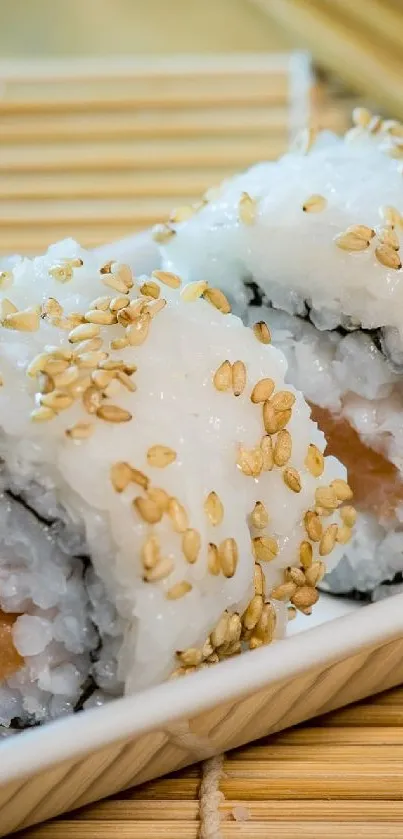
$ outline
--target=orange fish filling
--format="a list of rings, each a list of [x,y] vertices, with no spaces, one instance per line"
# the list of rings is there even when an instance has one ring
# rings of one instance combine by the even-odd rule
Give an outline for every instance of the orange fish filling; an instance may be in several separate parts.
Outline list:
[[[328,410],[311,404],[312,416],[326,436],[327,442],[326,454],[335,456],[344,464],[348,472],[348,481],[353,491],[355,505],[362,509],[372,510],[380,519],[394,518],[396,505],[403,501],[403,484],[398,470],[383,454],[376,451],[366,444],[347,420],[339,416],[333,415]]]
[[[14,645],[12,635],[12,628],[19,614],[4,613],[0,608],[0,682],[10,676],[24,665],[24,660],[18,653]]]

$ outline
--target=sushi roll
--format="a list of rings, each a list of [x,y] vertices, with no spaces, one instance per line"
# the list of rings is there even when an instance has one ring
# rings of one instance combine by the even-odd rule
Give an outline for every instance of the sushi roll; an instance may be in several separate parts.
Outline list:
[[[205,279],[222,288],[246,323],[261,319],[269,324],[275,345],[283,350],[289,363],[286,380],[302,391],[312,407],[312,415],[328,438],[328,450],[345,463],[361,517],[352,537],[345,545],[345,558],[324,582],[335,593],[354,593],[359,599],[375,599],[400,590],[403,578],[403,274],[400,249],[403,235],[403,125],[356,109],[353,128],[341,139],[327,132],[305,131],[292,151],[278,161],[259,164],[210,192],[187,220],[166,224],[163,248],[164,267],[181,273],[187,282]],[[354,510],[345,513],[348,525],[355,519]]]
[[[324,457],[325,437],[310,417],[310,410],[301,393],[285,384],[286,360],[282,352],[270,346],[267,327],[248,329],[232,314],[225,295],[205,282],[184,285],[177,274],[156,270],[151,277],[134,278],[128,265],[100,259],[68,240],[50,248],[42,258],[8,260],[1,271],[0,387],[0,724],[5,728],[36,724],[176,676],[180,676],[282,637],[297,609],[308,615],[318,598],[317,586],[327,567],[334,567],[341,550],[340,537],[345,531],[343,502],[350,497],[345,470],[334,457]]]

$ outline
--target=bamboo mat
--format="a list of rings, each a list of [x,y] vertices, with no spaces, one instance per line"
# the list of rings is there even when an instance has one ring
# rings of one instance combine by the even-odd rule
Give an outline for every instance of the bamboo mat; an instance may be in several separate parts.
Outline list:
[[[222,839],[256,839],[270,837],[278,839],[393,839],[403,838],[403,687],[326,716],[315,721],[236,750],[225,757],[220,787],[222,801],[220,808]],[[157,839],[197,839],[199,832],[199,801],[201,766],[196,766],[121,794],[111,799],[19,834],[20,839]]]

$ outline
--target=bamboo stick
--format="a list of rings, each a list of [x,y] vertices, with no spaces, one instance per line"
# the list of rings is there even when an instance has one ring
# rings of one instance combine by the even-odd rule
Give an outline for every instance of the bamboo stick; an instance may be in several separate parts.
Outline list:
[[[367,0],[355,0],[351,3],[344,0],[331,0],[331,4],[345,17],[350,26],[362,27],[371,33],[375,50],[379,44],[383,48],[386,44],[388,50],[395,48],[400,58],[403,45],[403,10],[387,0],[371,0],[370,4]],[[379,43],[383,38],[383,44]]]
[[[327,718],[322,724],[288,730],[259,742],[263,745],[253,744],[240,749],[240,754],[244,751],[253,751],[253,749],[270,749],[271,744],[294,745],[300,747],[304,745],[329,745],[340,744],[353,745],[384,746],[403,745],[403,728],[399,727],[367,726],[348,726],[344,728],[340,726],[327,726]]]

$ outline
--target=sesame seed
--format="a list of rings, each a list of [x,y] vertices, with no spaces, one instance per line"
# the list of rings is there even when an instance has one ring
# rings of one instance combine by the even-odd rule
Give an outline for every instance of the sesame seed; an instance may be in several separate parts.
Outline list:
[[[253,325],[252,329],[255,336],[260,343],[267,344],[271,344],[271,334],[269,329],[267,325],[264,321],[259,321]]]
[[[110,349],[113,350],[120,350],[125,348],[129,345],[129,341],[125,336],[124,338],[120,338],[114,339],[110,342]]]
[[[381,243],[381,244],[393,249],[393,250],[398,251],[400,248],[400,242],[399,238],[394,229],[387,227],[382,228],[378,228],[377,233],[377,237]]]
[[[78,325],[69,332],[68,339],[70,343],[76,343],[94,338],[98,336],[100,331],[99,325],[87,323]]]
[[[125,294],[127,290],[127,286],[125,282],[118,276],[112,273],[108,273],[103,277],[102,281],[104,285],[108,287],[121,294]]]
[[[89,310],[93,310],[95,309],[105,311],[109,308],[112,298],[109,296],[101,296],[94,299],[89,305]]]
[[[188,581],[182,580],[170,588],[166,593],[166,598],[170,600],[176,600],[181,598],[192,590],[192,586]]]
[[[110,470],[110,476],[111,482],[115,490],[119,493],[123,492],[131,482],[132,478],[132,470],[130,466],[127,462],[118,462],[113,464]]]
[[[87,388],[91,386],[91,379],[89,375],[85,375],[84,377],[80,378],[69,387],[69,390],[71,394],[75,399],[82,398],[84,393],[87,389]]]
[[[371,120],[372,116],[371,112],[367,109],[362,107],[357,107],[353,109],[352,117],[353,123],[358,126],[360,126],[364,128],[367,127]]]
[[[285,571],[285,580],[293,582],[296,586],[301,586],[305,585],[306,581],[306,576],[303,570],[299,568],[293,567],[288,567]]]
[[[325,556],[329,555],[335,546],[338,529],[337,524],[332,524],[324,531],[319,544],[319,556]]]
[[[77,423],[76,425],[70,428],[65,431],[66,436],[74,440],[81,440],[88,439],[94,431],[94,425],[82,423]]]
[[[153,535],[149,535],[145,541],[142,547],[141,556],[143,567],[147,570],[154,568],[160,559],[160,545],[157,537]]]
[[[160,521],[162,517],[162,511],[155,501],[148,497],[144,498],[140,496],[134,499],[133,504],[134,507],[144,521],[150,524],[154,524]]]
[[[224,314],[229,314],[231,311],[231,307],[228,300],[224,294],[220,289],[208,287],[204,292],[202,296],[206,300],[215,308],[220,311]]]
[[[321,195],[313,194],[303,203],[302,208],[303,211],[309,213],[317,213],[321,212],[326,208],[327,204],[327,200]]]
[[[307,586],[299,587],[291,598],[291,602],[297,609],[301,609],[308,608],[315,604],[319,598],[319,594],[317,590],[313,587]]]
[[[283,478],[284,482],[293,492],[298,493],[300,492],[302,487],[300,475],[296,469],[292,467],[286,467],[283,472]]]
[[[38,379],[38,391],[42,394],[46,394],[52,392],[55,388],[55,384],[53,379],[49,375],[45,373],[41,373]]]
[[[348,227],[346,232],[354,235],[367,241],[371,239],[375,236],[375,230],[372,228],[365,225],[355,224],[357,225],[352,225]]]
[[[34,377],[45,369],[44,366],[49,358],[49,354],[45,352],[46,353],[41,353],[34,357],[27,367],[26,374],[31,377]]]
[[[304,523],[307,534],[312,541],[316,542],[320,541],[322,534],[322,525],[319,517],[317,513],[313,511],[307,511],[304,518]]]
[[[238,642],[241,636],[242,626],[241,619],[238,613],[234,612],[236,613],[231,614],[228,621],[227,632],[226,636],[230,644]]]
[[[171,272],[159,270],[154,270],[152,273],[152,277],[173,289],[178,289],[181,285],[181,278],[177,275]]]
[[[129,265],[122,263],[117,262],[113,262],[111,266],[111,270],[113,274],[117,275],[121,281],[125,284],[127,290],[133,287],[133,274],[131,269]]]
[[[115,376],[115,371],[107,371],[100,369],[95,369],[91,374],[91,380],[94,384],[99,390],[104,390],[109,384]]]
[[[228,538],[223,540],[218,547],[218,554],[221,570],[225,577],[230,578],[235,574],[238,562],[238,548],[235,539],[232,538]]]
[[[246,368],[243,362],[238,360],[233,363],[232,368],[232,387],[234,396],[238,396],[241,395],[245,388],[246,384]]]
[[[346,544],[351,541],[352,535],[352,529],[345,524],[338,528],[336,540],[340,544]]]
[[[264,402],[270,399],[275,387],[274,381],[269,378],[265,378],[258,381],[254,387],[251,394],[251,399],[252,403],[257,404]]]
[[[60,390],[53,390],[52,392],[44,394],[40,398],[40,404],[50,408],[56,412],[64,410],[68,408],[73,404],[74,400],[72,396],[68,393]]]
[[[117,312],[124,308],[128,306],[130,302],[130,298],[126,295],[122,295],[117,297],[111,298],[106,298],[110,300],[109,306],[110,312]]]
[[[261,448],[257,446],[254,448],[249,450],[240,445],[238,449],[237,465],[244,475],[252,477],[257,477],[261,472],[263,468],[263,454]]]
[[[308,541],[304,541],[300,543],[299,555],[299,559],[301,564],[304,569],[306,569],[310,567],[312,563],[313,553],[312,545]]]
[[[108,353],[100,350],[96,350],[82,353],[76,355],[75,359],[77,367],[81,369],[93,369],[97,367],[100,363],[108,358]]]
[[[311,567],[306,570],[305,576],[307,585],[314,587],[322,580],[326,572],[326,564],[322,561],[317,561],[312,563]]]
[[[370,243],[369,239],[367,240],[356,234],[351,232],[344,232],[334,237],[334,241],[338,248],[349,252],[362,251],[368,248]]]
[[[334,508],[332,509],[327,509],[323,507],[316,505],[315,507],[315,511],[319,517],[329,517],[333,514]]]
[[[386,245],[381,245],[375,248],[375,254],[377,261],[386,267],[396,270],[399,270],[402,266],[400,258],[397,252],[393,248]]]
[[[13,281],[13,273],[9,271],[0,271],[0,288],[6,288],[12,285]]]
[[[131,481],[147,490],[149,485],[149,479],[142,471],[135,468],[131,467]],[[151,496],[151,491],[148,492],[149,496]],[[152,499],[156,501],[156,498]]]
[[[291,621],[295,619],[297,615],[297,611],[295,607],[293,606],[288,606],[287,609],[287,617],[288,621]]]
[[[259,595],[264,596],[265,592],[265,576],[261,567],[260,564],[255,562],[254,565],[254,586],[255,594]]]
[[[34,332],[38,330],[40,325],[40,315],[37,308],[28,308],[22,311],[18,311],[5,315],[3,322],[3,326],[10,329],[25,332]]]
[[[324,459],[323,455],[315,444],[309,444],[307,454],[305,458],[304,463],[309,472],[315,477],[319,477],[323,474],[324,468]]]
[[[63,265],[57,265],[49,267],[48,273],[57,281],[63,283],[67,282],[71,280],[73,276],[73,271],[71,266],[67,263]]]
[[[315,502],[319,507],[323,507],[326,510],[331,510],[336,509],[339,505],[339,501],[335,489],[331,486],[327,487],[317,487],[315,491]]]
[[[292,440],[291,436],[287,430],[283,429],[278,433],[275,444],[273,456],[275,465],[282,467],[289,461],[292,451]]]
[[[180,503],[177,498],[173,497],[169,499],[168,508],[167,512],[171,520],[172,525],[174,530],[179,533],[183,533],[188,527],[188,516],[186,511],[184,507]]]
[[[225,611],[217,623],[214,629],[210,635],[210,640],[213,648],[217,648],[223,645],[227,639],[228,635],[229,623],[229,615],[227,611]]]
[[[287,425],[292,415],[291,409],[281,410],[277,410],[270,400],[263,403],[263,421],[266,433],[268,434],[275,434]]]
[[[69,367],[69,363],[66,359],[58,358],[54,358],[49,355],[42,365],[42,371],[46,373],[51,377],[55,377],[64,373]]]
[[[201,547],[201,537],[199,532],[195,529],[188,528],[185,531],[182,538],[182,549],[186,560],[189,564],[193,564],[197,561]]]
[[[242,192],[239,201],[238,208],[239,218],[242,223],[246,225],[252,225],[255,223],[256,219],[257,202],[246,192]]]
[[[100,369],[111,371],[126,370],[126,365],[124,361],[119,359],[111,359],[107,358],[109,359],[102,360],[97,364]]]
[[[349,527],[353,527],[356,521],[357,515],[355,508],[351,506],[347,505],[340,509],[340,516],[343,522]]]
[[[154,241],[160,244],[164,244],[169,241],[172,237],[176,235],[176,231],[171,228],[168,224],[159,224],[154,227],[152,233],[152,237]]]
[[[130,345],[133,346],[138,346],[144,343],[148,335],[150,324],[150,316],[148,312],[145,312],[133,323],[126,327],[126,335]]]
[[[113,378],[105,388],[103,392],[105,397],[112,398],[113,398],[118,395],[118,394],[120,390],[120,385],[116,378]]]
[[[254,595],[242,616],[242,622],[246,629],[252,630],[258,622],[261,616],[263,608],[263,598],[259,595]]]
[[[250,640],[249,645],[249,649],[251,650],[256,649],[263,645],[263,640],[255,636],[252,636]]]
[[[278,555],[278,543],[273,537],[260,536],[252,538],[252,547],[255,558],[260,561],[269,562],[273,560]]]
[[[222,523],[224,515],[224,508],[222,503],[219,497],[215,491],[211,491],[206,498],[204,504],[204,509],[206,514],[210,521],[213,526],[217,526]]]
[[[203,659],[208,659],[210,655],[212,655],[214,651],[214,649],[210,641],[210,639],[207,639],[204,644],[202,650],[202,655]]]
[[[262,613],[257,625],[253,631],[253,638],[260,641],[265,644],[269,643],[273,640],[276,624],[276,614],[275,609],[271,603],[268,603],[263,606]]]
[[[157,582],[167,578],[171,574],[174,569],[174,565],[173,561],[168,558],[164,558],[160,559],[157,563],[152,569],[148,570],[143,578],[145,582]]]
[[[184,205],[174,209],[170,214],[169,222],[176,223],[180,223],[187,220],[192,217],[195,213],[195,208],[190,205]]]
[[[123,371],[116,371],[116,380],[120,382],[129,392],[134,392],[138,389],[136,385],[127,373]]]
[[[155,487],[151,487],[148,491],[148,497],[158,506],[162,514],[168,511],[169,502],[170,498],[167,492],[161,488]]]
[[[159,298],[153,305],[149,305],[148,308],[148,312],[151,318],[153,318],[166,307],[167,303],[167,300],[163,298]]]
[[[265,506],[262,502],[258,501],[255,505],[250,517],[251,521],[251,525],[257,529],[264,529],[268,524],[269,520],[269,516],[267,510]]]
[[[31,421],[36,422],[42,422],[50,420],[56,417],[56,413],[49,407],[41,406],[32,411],[30,414]]]
[[[389,225],[393,226],[402,226],[403,222],[403,218],[401,214],[395,207],[389,206],[381,206],[379,210],[380,215],[383,220]]]
[[[171,448],[167,446],[158,444],[149,448],[147,452],[147,461],[150,466],[156,468],[164,468],[174,462],[177,456],[176,452]]]
[[[103,343],[101,337],[95,337],[97,338],[88,339],[78,343],[74,348],[74,357],[84,354],[88,352],[96,352],[102,349],[102,345]]]
[[[58,317],[62,317],[63,313],[63,309],[59,302],[54,298],[50,297],[52,298],[48,298],[42,306],[42,317],[47,316],[51,318]]]
[[[98,388],[92,385],[86,388],[83,393],[82,398],[83,404],[86,411],[90,414],[95,414],[102,403],[103,397],[102,393],[100,392]]]
[[[104,404],[97,408],[96,414],[98,418],[111,423],[121,423],[130,421],[132,418],[132,414],[128,411],[118,406],[110,404]]]
[[[158,299],[160,295],[161,290],[158,284],[152,281],[148,281],[143,284],[140,288],[141,294],[148,297],[152,297],[154,299]]]
[[[62,389],[68,387],[76,381],[79,377],[79,370],[75,365],[71,365],[64,371],[54,377],[54,386],[58,389]]]
[[[214,374],[213,378],[213,382],[214,386],[217,390],[222,392],[230,389],[232,384],[232,368],[230,362],[226,359],[219,367]]]
[[[341,479],[334,479],[330,485],[334,490],[339,501],[345,501],[349,500],[353,497],[353,493],[350,487],[346,481]]]
[[[178,658],[184,665],[197,667],[201,663],[202,659],[202,655],[201,651],[196,648],[189,648],[183,651],[177,651],[176,654]]]
[[[181,292],[181,299],[185,302],[193,302],[200,298],[204,293],[208,287],[208,283],[204,281],[197,282],[193,282],[185,285]]]
[[[85,313],[84,317],[86,322],[91,323],[102,325],[111,325],[117,323],[116,315],[112,312],[108,310],[106,311],[99,309],[91,309]]]
[[[221,568],[219,559],[217,546],[213,543],[209,543],[208,548],[208,570],[212,575],[217,576],[220,572]]]
[[[262,471],[271,471],[273,467],[274,463],[273,448],[273,443],[271,438],[268,434],[261,439],[260,447],[262,454],[263,461],[262,466]]]

